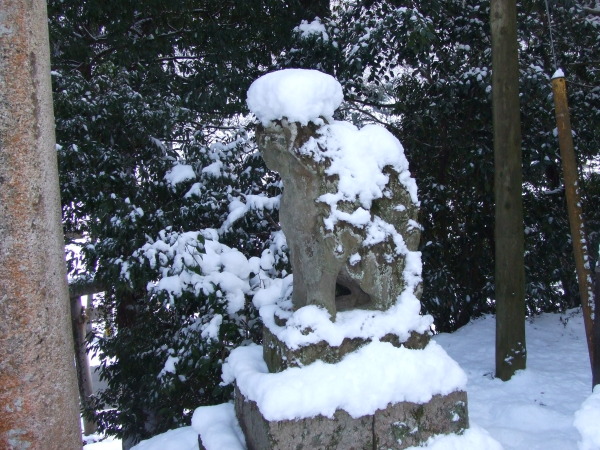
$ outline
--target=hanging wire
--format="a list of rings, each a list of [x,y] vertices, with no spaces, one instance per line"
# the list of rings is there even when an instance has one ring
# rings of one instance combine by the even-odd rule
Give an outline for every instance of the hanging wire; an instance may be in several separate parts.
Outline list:
[[[549,33],[551,48],[554,65],[554,69],[558,71],[558,66],[556,56],[554,45],[553,35],[552,30],[551,19],[549,7],[548,0],[544,0],[546,9],[548,24]]]

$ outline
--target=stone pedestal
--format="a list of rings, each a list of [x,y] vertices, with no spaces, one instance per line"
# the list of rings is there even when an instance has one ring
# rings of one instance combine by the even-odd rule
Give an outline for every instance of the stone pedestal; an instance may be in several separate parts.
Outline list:
[[[354,449],[403,449],[422,444],[437,434],[462,433],[468,426],[467,392],[457,390],[446,395],[435,395],[425,403],[407,402],[389,403],[385,408],[376,410],[373,414],[356,417],[341,409],[336,410],[331,418],[321,415],[293,420],[266,420],[256,403],[245,396],[236,385],[235,396],[235,412],[246,439],[248,450],[331,449],[349,450]],[[293,368],[302,368],[316,361],[321,361],[334,365],[372,340],[360,338],[346,339],[338,346],[331,346],[324,342],[304,346],[292,350],[265,326],[262,351],[270,374],[274,374]],[[408,339],[403,339],[393,334],[386,335],[378,341],[388,342],[398,348],[402,347],[416,351],[423,350],[430,341],[430,334],[412,331]],[[365,398],[369,398],[368,385],[364,392]],[[365,357],[365,366],[373,363]]]
[[[370,339],[358,338],[347,338],[342,341],[341,345],[334,347],[322,342],[292,350],[277,338],[266,326],[263,333],[263,356],[268,368],[271,373],[276,373],[291,367],[301,367],[312,363],[318,360],[332,364],[339,362],[343,357],[371,341]],[[429,333],[418,333],[413,331],[408,339],[403,341],[397,336],[390,333],[378,340],[388,342],[397,347],[403,346],[410,349],[424,349],[431,339]]]
[[[422,404],[405,402],[389,405],[386,409],[377,411],[372,415],[354,418],[342,410],[338,410],[332,418],[320,416],[298,420],[270,421],[264,419],[255,402],[246,399],[237,388],[235,398],[235,410],[246,438],[246,442],[248,450],[294,450],[309,449],[314,450],[337,449],[342,450],[403,449],[423,443],[433,435],[445,433],[460,433],[468,428],[467,397],[465,392],[457,391],[445,396],[436,395],[428,403]]]

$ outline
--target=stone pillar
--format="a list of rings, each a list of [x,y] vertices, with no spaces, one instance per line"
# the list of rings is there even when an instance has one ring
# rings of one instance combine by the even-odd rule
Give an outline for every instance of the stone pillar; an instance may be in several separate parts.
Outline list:
[[[51,88],[46,2],[41,0],[2,0],[0,4],[0,321],[0,449],[70,449],[81,448],[80,424],[69,308],[69,301],[60,212],[60,203]]]

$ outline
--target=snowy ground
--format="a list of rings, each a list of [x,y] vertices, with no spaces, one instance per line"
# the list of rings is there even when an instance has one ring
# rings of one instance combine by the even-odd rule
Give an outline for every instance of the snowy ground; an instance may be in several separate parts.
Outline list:
[[[437,336],[436,339],[467,373],[469,380],[468,384],[469,410],[471,421],[484,428],[507,449],[521,450],[561,450],[578,449],[579,434],[573,424],[574,414],[591,392],[591,374],[581,313],[563,315],[545,314],[527,323],[527,341],[528,355],[527,368],[505,383],[493,378],[494,362],[495,320],[490,316],[478,319],[454,333]]]
[[[436,341],[458,362],[468,375],[469,414],[471,422],[487,430],[506,450],[577,450],[581,438],[573,423],[576,412],[591,393],[591,375],[585,340],[582,316],[577,310],[564,314],[545,314],[527,322],[528,369],[520,372],[511,380],[505,383],[493,378],[495,327],[494,316],[488,316],[478,319],[452,334],[442,334],[435,337]],[[194,431],[189,427],[167,433],[139,445],[139,450],[197,450]],[[118,440],[87,445],[85,450],[108,450],[121,449]],[[584,450],[599,449],[595,443]]]

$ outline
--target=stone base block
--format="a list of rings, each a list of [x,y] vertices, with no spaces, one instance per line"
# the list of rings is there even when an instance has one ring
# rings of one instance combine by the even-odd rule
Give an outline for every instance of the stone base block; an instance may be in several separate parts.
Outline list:
[[[290,367],[301,367],[312,363],[318,360],[332,364],[339,362],[348,354],[369,343],[370,339],[352,338],[345,338],[339,347],[332,347],[326,342],[308,345],[295,350],[290,349],[287,345],[278,339],[268,328],[264,326],[263,333],[263,356],[270,373],[280,372]],[[397,347],[403,346],[410,349],[424,349],[430,341],[430,333],[419,333],[412,331],[408,340],[402,340],[394,334],[389,334],[380,339],[383,342],[388,342]]]
[[[386,409],[377,411],[372,415],[354,418],[342,410],[338,410],[332,418],[321,416],[299,420],[269,421],[263,417],[255,402],[246,399],[236,387],[235,400],[235,411],[245,436],[248,450],[344,450],[403,449],[423,443],[433,435],[447,433],[460,433],[468,427],[467,398],[466,391],[457,391],[445,396],[436,395],[427,404],[420,404],[405,402],[389,405]]]

